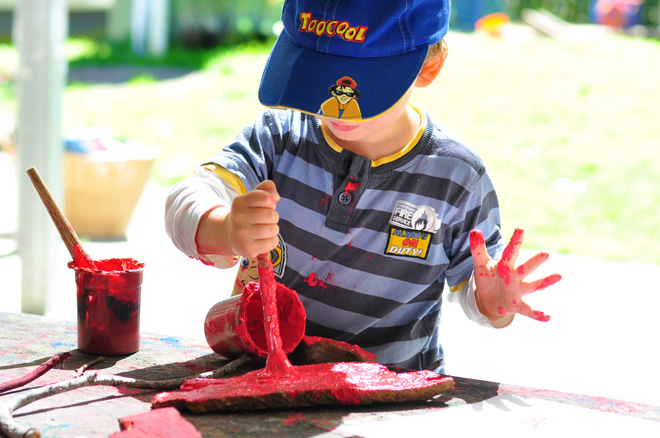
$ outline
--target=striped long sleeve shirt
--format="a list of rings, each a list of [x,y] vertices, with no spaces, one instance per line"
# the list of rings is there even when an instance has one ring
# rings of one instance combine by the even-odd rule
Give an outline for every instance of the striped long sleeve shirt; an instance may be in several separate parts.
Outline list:
[[[475,228],[483,231],[490,256],[497,259],[503,248],[498,203],[494,188],[481,159],[447,130],[418,110],[423,123],[416,137],[398,153],[375,162],[341,148],[325,135],[320,121],[314,116],[287,110],[267,110],[241,131],[233,143],[227,145],[197,174],[177,184],[170,193],[166,214],[167,229],[175,244],[191,257],[203,258],[196,251],[194,240],[199,219],[210,207],[221,204],[230,205],[232,196],[252,190],[263,180],[273,180],[282,199],[277,204],[281,241],[280,258],[276,272],[279,281],[298,293],[307,313],[306,334],[330,338],[358,345],[376,355],[380,363],[413,369],[433,368],[443,357],[440,335],[440,318],[444,287],[447,283],[453,294],[465,294],[473,269],[468,233]]]

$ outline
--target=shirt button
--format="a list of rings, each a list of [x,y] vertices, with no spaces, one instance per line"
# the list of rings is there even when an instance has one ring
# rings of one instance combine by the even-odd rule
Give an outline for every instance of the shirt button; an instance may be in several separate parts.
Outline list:
[[[340,194],[339,195],[339,202],[344,205],[346,205],[350,204],[352,199],[352,195],[349,193],[344,192]]]

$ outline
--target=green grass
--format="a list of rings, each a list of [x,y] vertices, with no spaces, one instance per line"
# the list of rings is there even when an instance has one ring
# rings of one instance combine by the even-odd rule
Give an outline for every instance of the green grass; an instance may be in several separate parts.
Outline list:
[[[635,260],[660,264],[660,228],[658,224],[660,196],[660,44],[656,41],[617,36],[567,45],[546,38],[518,41],[488,38],[473,34],[450,33],[447,39],[450,53],[444,70],[432,86],[414,91],[413,100],[470,144],[484,158],[500,195],[505,236],[509,236],[515,227],[526,228],[525,247],[618,260]],[[138,59],[117,47],[77,40],[69,45],[70,68],[124,64],[143,67],[132,80],[121,84],[70,84],[64,93],[63,130],[91,126],[108,126],[117,138],[131,138],[146,144],[157,144],[163,149],[152,176],[166,187],[191,173],[199,163],[211,156],[262,109],[257,99],[257,88],[270,45],[263,43],[204,51],[173,50],[164,60]],[[156,81],[149,67],[171,65],[187,68],[192,72],[175,79]],[[0,115],[15,106],[10,80],[0,83]],[[11,48],[0,46],[0,78],[12,73],[11,65],[16,65]]]

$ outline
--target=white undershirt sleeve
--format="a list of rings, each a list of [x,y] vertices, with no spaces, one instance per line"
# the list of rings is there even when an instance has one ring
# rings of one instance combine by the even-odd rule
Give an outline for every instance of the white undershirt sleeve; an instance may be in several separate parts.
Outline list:
[[[199,254],[195,239],[200,220],[205,213],[214,208],[231,206],[232,200],[240,194],[236,189],[213,172],[201,167],[194,175],[181,181],[174,185],[168,194],[165,209],[165,224],[166,232],[177,248],[190,257],[201,260],[203,263],[221,268],[233,267],[239,260],[238,256],[227,256],[203,254]]]
[[[508,326],[513,320],[513,315],[494,322],[490,321],[486,316],[482,314],[477,305],[475,296],[476,286],[473,275],[472,274],[469,280],[463,284],[462,288],[454,292],[450,292],[448,298],[450,302],[458,302],[461,306],[466,316],[471,320],[485,327],[494,328],[502,328]]]

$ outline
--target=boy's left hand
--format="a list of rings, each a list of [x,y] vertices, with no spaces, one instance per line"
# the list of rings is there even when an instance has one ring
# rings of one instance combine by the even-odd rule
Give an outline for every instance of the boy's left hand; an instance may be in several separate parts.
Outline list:
[[[508,245],[505,249],[499,261],[493,260],[487,252],[483,235],[480,230],[472,230],[470,234],[470,245],[474,263],[474,277],[476,285],[476,297],[477,304],[482,313],[492,321],[518,313],[539,321],[548,322],[551,317],[540,311],[531,309],[522,299],[525,295],[544,289],[558,282],[562,277],[558,274],[553,274],[531,282],[523,282],[524,279],[548,259],[548,253],[540,252],[516,268],[515,264],[522,244],[524,231],[520,229],[516,229]]]

